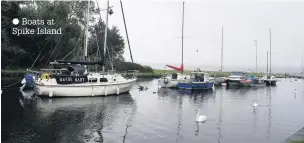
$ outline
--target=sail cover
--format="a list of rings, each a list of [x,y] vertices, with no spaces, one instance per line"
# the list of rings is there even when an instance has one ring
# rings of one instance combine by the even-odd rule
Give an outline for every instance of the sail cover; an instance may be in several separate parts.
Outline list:
[[[165,65],[177,71],[184,71],[183,63],[180,68],[178,67],[177,67],[170,65]]]

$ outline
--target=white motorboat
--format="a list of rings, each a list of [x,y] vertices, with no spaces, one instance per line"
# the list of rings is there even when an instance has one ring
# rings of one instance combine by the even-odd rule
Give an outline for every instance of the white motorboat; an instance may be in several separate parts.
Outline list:
[[[251,80],[248,80],[248,74],[247,72],[243,72],[233,71],[235,72],[231,72],[231,74],[225,81],[225,82],[227,85],[228,86],[250,86]]]
[[[178,83],[183,81],[188,80],[190,79],[190,75],[187,75],[178,73],[174,73],[170,75],[168,75],[159,79],[158,81],[158,85],[163,88],[177,88]]]

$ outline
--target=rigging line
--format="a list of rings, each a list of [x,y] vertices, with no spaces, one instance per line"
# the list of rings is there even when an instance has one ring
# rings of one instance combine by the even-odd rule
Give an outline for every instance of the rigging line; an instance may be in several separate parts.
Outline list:
[[[95,38],[97,46],[97,54],[99,58],[99,60],[101,60],[100,47],[99,49],[98,36],[97,38],[98,34],[97,36],[97,31],[95,30],[96,37]]]
[[[78,58],[81,52],[82,51],[83,51],[83,48],[80,48],[78,51],[77,55],[76,53],[76,61],[77,59],[78,61],[77,56]],[[84,39],[85,35],[85,34],[84,32],[82,36],[83,36],[83,37],[79,39]],[[79,44],[84,44],[82,43],[81,43]],[[82,42],[84,42],[83,40]],[[82,53],[83,53],[84,52],[82,52]]]
[[[78,40],[75,45],[75,49],[74,47],[64,58],[61,59],[63,60],[69,56],[79,45],[80,41],[80,38],[83,32],[82,31],[78,39]]]
[[[97,0],[96,1],[97,6],[99,10],[98,14],[99,13],[100,18],[99,22],[101,23],[102,18],[101,17],[100,11],[101,11]],[[107,10],[107,9],[106,8],[106,10]]]
[[[58,39],[57,43],[52,52],[50,55],[50,56],[47,61],[45,66],[43,67],[47,67],[49,60],[50,62],[51,57],[58,46],[60,42],[60,41],[64,34],[61,34],[60,38]],[[68,26],[68,24],[64,29],[63,33],[64,33],[66,29]]]
[[[96,3],[99,10],[99,13],[98,11],[100,19],[99,20],[100,24],[102,24],[102,20],[100,12],[101,11],[97,0],[96,1]],[[99,56],[100,57],[99,61],[100,59],[101,61],[101,54],[98,46]],[[95,31],[96,35],[96,40],[97,38],[97,31]],[[106,10],[108,10],[107,8]],[[97,44],[98,45],[98,41]]]
[[[96,3],[99,10],[99,13],[98,11],[100,19],[99,20],[100,24],[102,24],[102,20],[100,12],[101,11],[97,0],[96,1]],[[98,51],[99,53],[98,52],[100,59],[98,60],[101,60],[101,55],[99,47],[98,46]],[[95,31],[96,35],[96,41],[97,39],[97,31]],[[106,10],[108,10],[107,8]],[[97,44],[98,45],[98,41]],[[98,26],[98,25],[97,24],[97,26]]]
[[[30,70],[31,70],[37,61],[41,54],[44,50],[45,49],[47,44],[48,44],[49,40],[48,39],[46,43],[45,43],[44,47],[39,54],[32,65],[31,64]]]
[[[32,69],[32,68],[40,55],[41,54],[43,50],[42,50],[38,57],[37,58],[34,62],[30,69]],[[59,16],[56,16],[56,22],[58,20]],[[56,29],[60,27],[60,25],[57,25]],[[55,13],[53,9],[52,12],[53,15]],[[55,2],[54,1],[53,6],[55,6]],[[47,43],[46,43],[45,47],[43,49],[46,47]],[[46,41],[48,42],[51,40]],[[59,20],[60,22],[62,21],[60,20]],[[46,27],[45,25],[44,28]],[[41,59],[40,60],[41,62]]]
[[[17,84],[21,82],[23,80],[19,80],[21,81],[18,81],[9,85],[1,87],[1,88],[5,87],[3,88],[7,88]]]
[[[120,3],[123,17],[124,25],[127,39],[129,49],[132,62],[133,63],[134,63],[133,60],[133,58],[130,45],[129,39],[128,35],[127,28],[126,24],[125,19],[123,8],[122,1],[120,0]]]
[[[98,56],[96,56],[98,60],[101,60],[101,56],[99,46],[97,34],[97,30],[95,28],[94,32],[95,30],[95,36],[96,34],[95,38],[97,47],[97,52],[96,55]],[[96,73],[98,69],[98,68],[95,64]],[[97,24],[97,26],[98,26],[98,25]]]
[[[76,48],[77,47],[73,48],[64,58],[61,59],[63,60],[69,56]]]
[[[46,46],[50,40],[47,40],[47,41],[44,46],[44,47],[39,54],[32,65],[31,64],[30,70],[31,70],[37,61],[41,54],[47,46]],[[56,29],[60,26],[58,25]]]
[[[107,46],[108,57],[111,65],[113,71],[113,62],[110,55],[109,47]]]

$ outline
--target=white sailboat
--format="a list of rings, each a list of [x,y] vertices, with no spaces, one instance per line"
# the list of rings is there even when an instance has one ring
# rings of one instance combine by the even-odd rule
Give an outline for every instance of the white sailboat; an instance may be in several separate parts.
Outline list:
[[[57,65],[66,65],[67,68],[58,70],[51,74],[45,74],[35,82],[36,88],[35,86],[36,93],[40,96],[45,96],[54,97],[59,96],[64,97],[87,96],[104,96],[129,92],[134,84],[136,83],[137,78],[133,77],[129,79],[123,77],[119,74],[115,73],[109,73],[105,72],[104,63],[96,62],[84,62],[62,61],[55,61],[50,64]],[[86,65],[103,65],[103,73],[98,73],[88,72]],[[89,4],[88,3],[87,19],[87,23],[85,29],[86,33],[85,48],[85,60],[87,56],[87,45],[88,39],[87,35],[88,29]],[[107,39],[107,34],[108,18],[106,18],[105,35],[105,44]],[[107,17],[109,10],[109,1],[107,1]],[[104,56],[106,52],[106,43],[104,46]],[[84,67],[78,66],[80,65],[84,65]]]
[[[169,65],[165,65],[167,66],[174,69],[178,71],[181,71],[181,73],[174,73],[170,75],[168,75],[159,79],[158,81],[158,85],[162,88],[177,88],[178,83],[184,81],[188,80],[190,79],[190,75],[183,74],[184,69],[183,64],[183,44],[184,22],[184,3],[183,1],[183,5],[182,22],[182,53],[182,64],[180,68]]]
[[[272,56],[271,47],[271,29],[269,29],[270,41],[270,50],[269,54],[270,58],[269,73],[268,72],[268,51],[267,54],[267,75],[266,75],[262,78],[264,82],[265,82],[267,86],[271,86],[269,85],[273,86],[276,85],[277,79],[276,77],[272,75],[271,70],[271,54]]]
[[[253,87],[262,87],[266,86],[266,84],[261,78],[257,77],[257,76],[256,74],[256,78],[255,76],[252,80],[251,78],[252,82],[251,84],[250,82],[250,86]],[[257,40],[255,40],[256,52],[256,69],[255,73],[257,74],[258,72],[258,68],[257,59],[258,55],[257,57]]]
[[[222,45],[221,50],[221,70],[220,68],[221,73],[221,77],[216,77],[215,79],[216,85],[224,85],[225,81],[227,78],[223,76],[223,44],[224,40],[223,42],[224,38],[223,33],[224,30],[222,26],[222,41],[221,45],[222,43],[221,47]]]

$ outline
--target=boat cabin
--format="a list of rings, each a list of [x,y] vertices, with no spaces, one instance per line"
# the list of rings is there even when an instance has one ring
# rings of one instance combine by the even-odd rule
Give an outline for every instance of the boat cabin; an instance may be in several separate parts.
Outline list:
[[[253,80],[252,78],[252,83],[255,84],[262,84],[263,82],[261,79],[255,78]]]
[[[204,82],[209,81],[209,74],[204,72],[198,71],[193,71],[195,72],[191,72],[191,77],[190,81],[193,82]]]
[[[237,78],[244,79],[244,80],[248,79],[249,76],[247,72],[244,72],[234,71],[230,73],[232,74],[228,77],[231,78]]]

